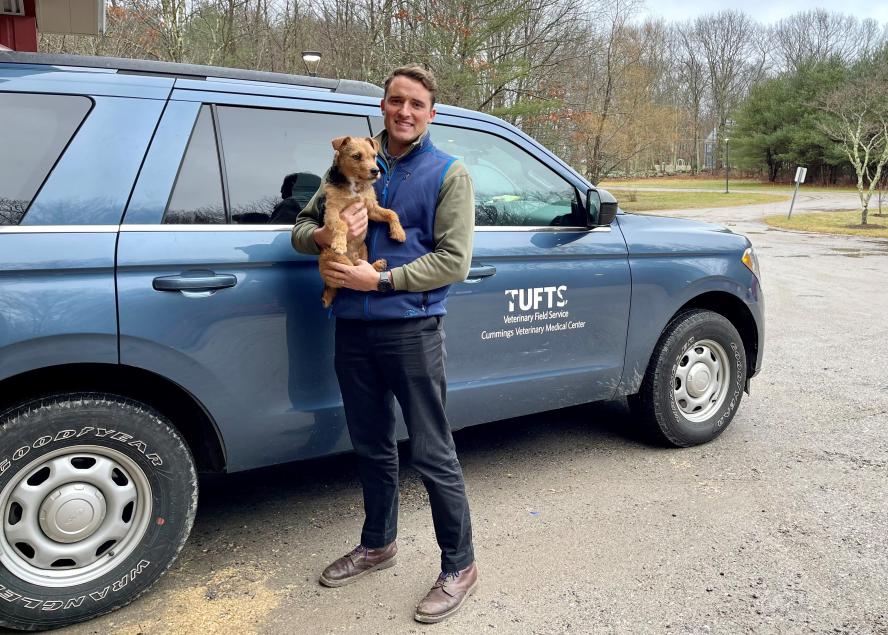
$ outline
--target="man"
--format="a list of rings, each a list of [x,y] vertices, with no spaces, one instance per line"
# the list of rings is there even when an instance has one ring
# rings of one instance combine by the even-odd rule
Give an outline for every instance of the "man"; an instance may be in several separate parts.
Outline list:
[[[351,439],[358,457],[365,512],[360,545],[325,569],[319,581],[326,586],[342,586],[395,563],[398,504],[398,465],[393,397],[397,399],[407,424],[413,465],[420,474],[428,492],[437,541],[441,549],[441,572],[431,590],[417,606],[415,620],[436,623],[456,611],[477,585],[469,510],[461,471],[444,408],[446,391],[443,319],[449,285],[465,279],[470,265],[474,224],[474,192],[468,172],[460,162],[433,147],[427,127],[435,116],[436,83],[433,75],[417,64],[395,69],[385,83],[385,93],[381,105],[386,130],[379,135],[381,179],[375,185],[380,204],[397,212],[408,237],[403,245],[390,239],[385,225],[368,222],[366,209],[358,202],[342,212],[351,239],[366,231],[370,262],[384,257],[390,268],[378,274],[365,260],[354,266],[331,263],[324,273],[342,285],[332,307],[336,316],[335,363]],[[291,239],[295,248],[304,253],[317,253],[332,242],[322,219],[323,186],[298,216]]]
[[[295,223],[295,220],[301,210],[301,206],[293,197],[293,188],[298,178],[299,173],[293,173],[285,176],[280,191],[282,199],[274,208],[268,220],[269,224],[286,224]]]

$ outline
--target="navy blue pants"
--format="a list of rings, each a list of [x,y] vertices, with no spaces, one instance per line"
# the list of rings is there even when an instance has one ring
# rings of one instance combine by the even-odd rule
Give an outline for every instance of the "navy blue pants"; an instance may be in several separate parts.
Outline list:
[[[371,321],[336,319],[335,366],[341,390],[351,440],[359,459],[359,473],[363,491],[365,514],[361,543],[370,549],[384,546],[396,539],[398,511],[398,458],[395,427],[394,398],[399,402],[408,431],[413,466],[419,473],[428,493],[437,541],[441,550],[442,571],[453,571],[465,568],[474,561],[470,516],[463,477],[445,411],[446,392],[444,335],[441,316],[399,320]]]

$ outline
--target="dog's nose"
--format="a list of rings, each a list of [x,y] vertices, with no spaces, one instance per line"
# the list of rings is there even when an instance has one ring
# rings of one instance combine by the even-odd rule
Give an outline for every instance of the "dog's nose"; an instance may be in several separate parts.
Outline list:
[[[370,174],[375,177],[376,176],[379,174],[380,170],[377,168],[371,168],[370,170]]]

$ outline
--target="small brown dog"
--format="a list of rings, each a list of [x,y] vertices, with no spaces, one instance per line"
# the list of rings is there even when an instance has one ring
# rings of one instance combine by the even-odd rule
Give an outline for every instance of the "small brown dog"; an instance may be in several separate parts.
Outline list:
[[[365,242],[366,233],[347,241],[347,226],[339,214],[351,204],[362,200],[367,208],[369,220],[388,223],[391,238],[399,242],[406,241],[406,235],[395,211],[380,207],[372,184],[379,178],[379,170],[376,164],[379,145],[375,138],[346,137],[333,138],[334,160],[324,186],[326,201],[324,225],[332,230],[333,239],[330,247],[322,250],[319,261],[322,272],[327,262],[333,261],[354,266],[358,260],[367,260],[368,252]],[[325,287],[322,296],[322,302],[325,309],[331,305],[339,287],[335,281],[324,278]],[[387,265],[386,261],[380,259],[371,264],[378,271],[384,271]]]

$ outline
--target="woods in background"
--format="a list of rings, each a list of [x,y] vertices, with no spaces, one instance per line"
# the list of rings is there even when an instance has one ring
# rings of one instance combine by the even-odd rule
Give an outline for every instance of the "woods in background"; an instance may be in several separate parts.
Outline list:
[[[885,51],[887,30],[876,22],[817,10],[800,13],[772,25],[763,25],[741,11],[722,11],[679,24],[640,18],[644,5],[634,0],[249,0],[107,0],[107,32],[101,37],[40,35],[40,51],[162,60],[305,74],[301,51],[321,51],[320,76],[381,82],[392,68],[407,62],[423,63],[437,74],[440,83],[439,102],[490,112],[515,124],[563,157],[595,184],[604,177],[723,169],[724,138],[730,136],[732,162],[775,179],[784,178],[802,160],[820,167],[820,179],[857,178],[853,156],[844,151],[835,113],[843,83]],[[870,123],[879,120],[878,102],[869,110]],[[782,145],[772,140],[798,137]]]

